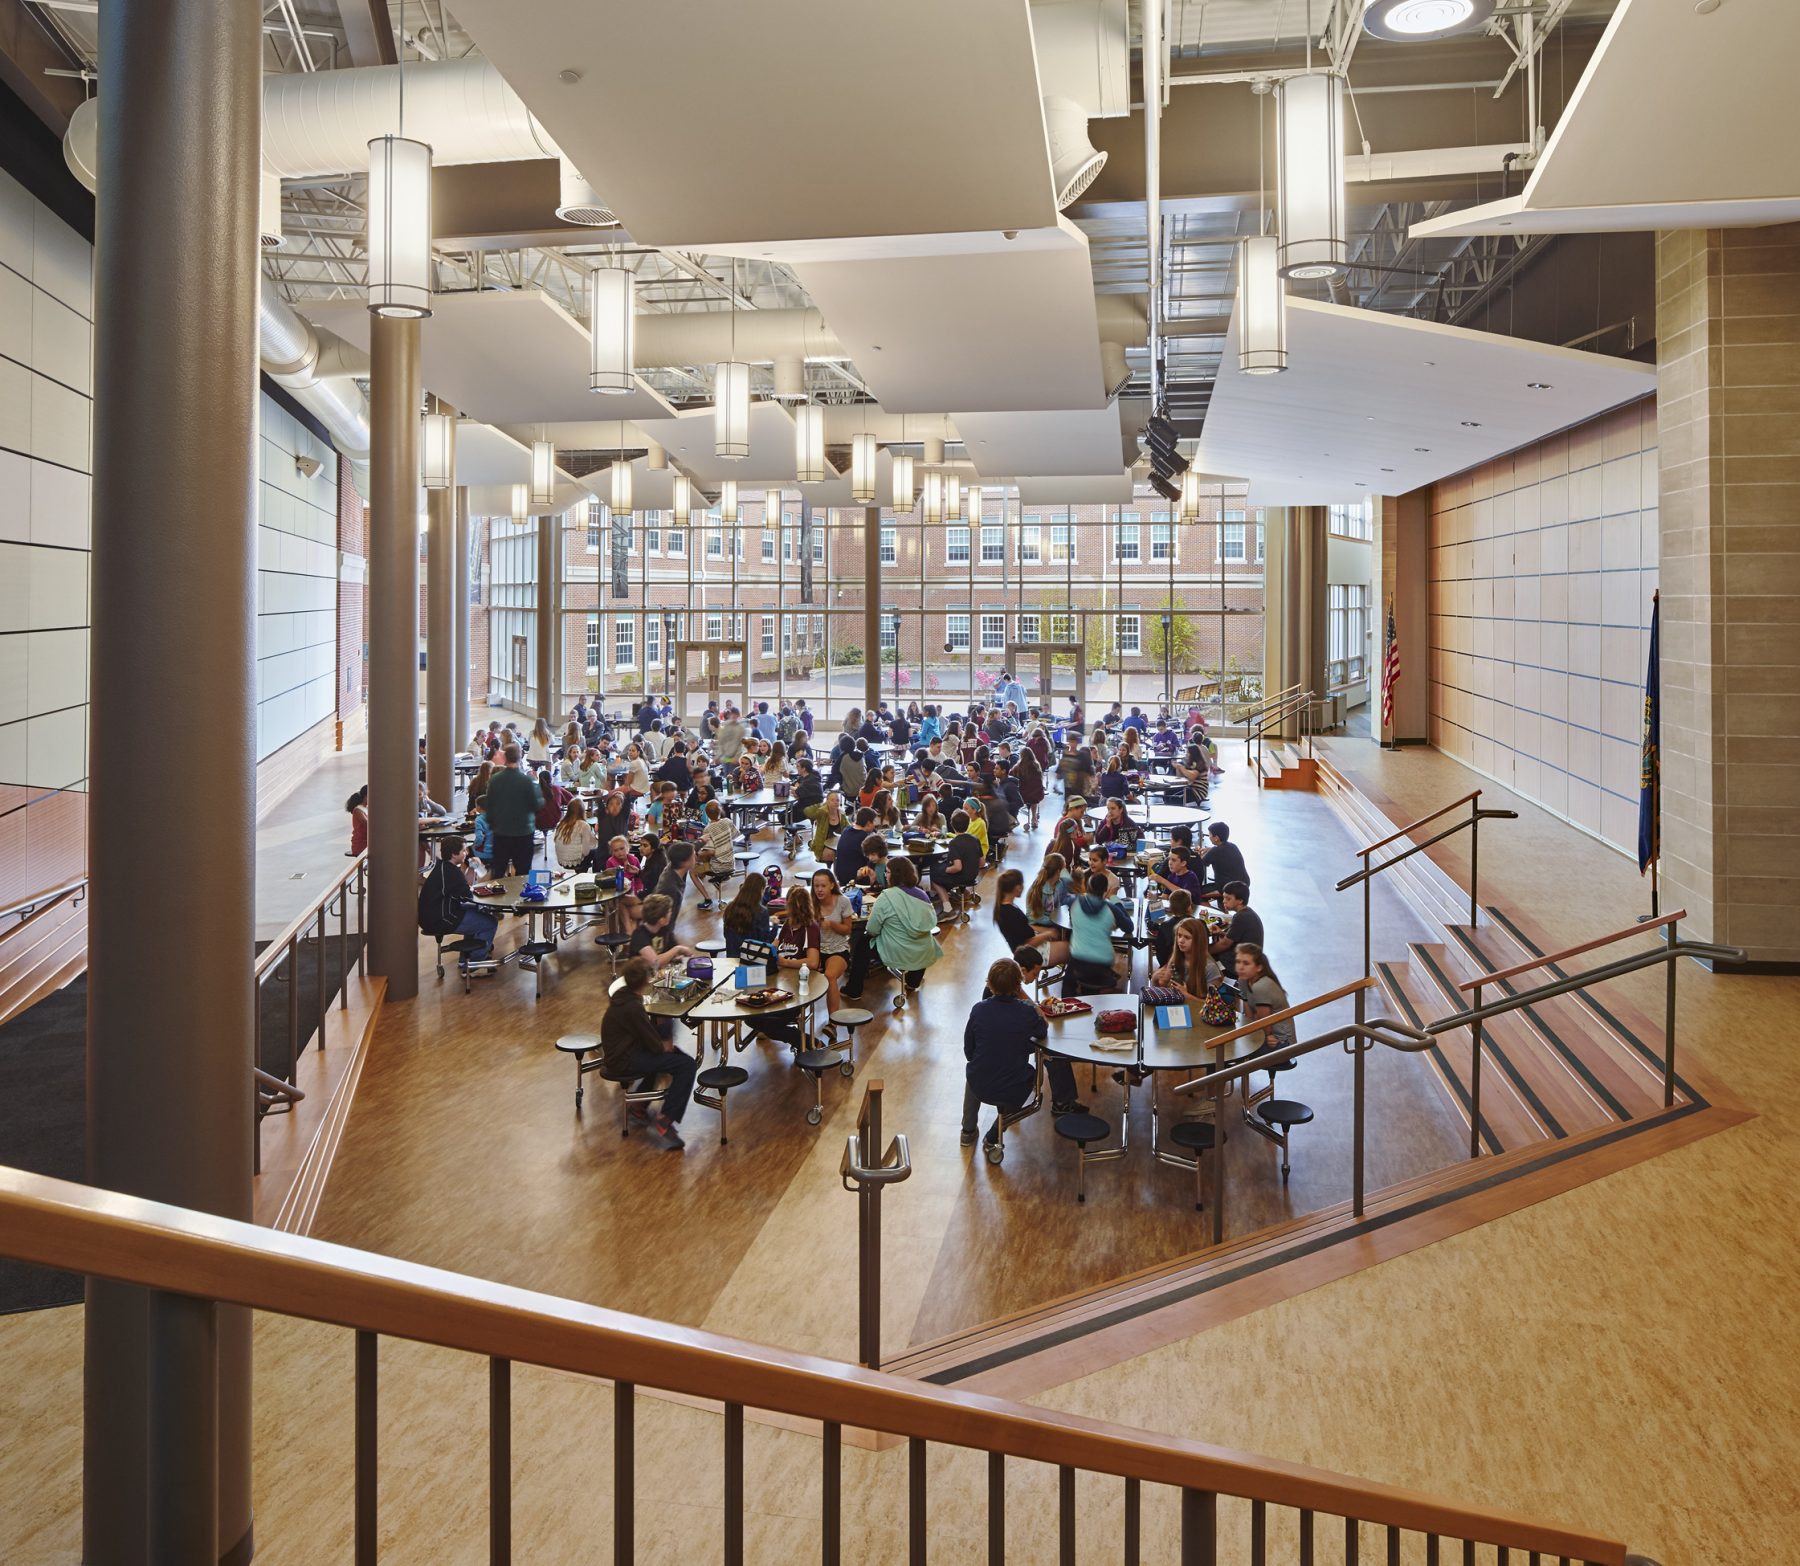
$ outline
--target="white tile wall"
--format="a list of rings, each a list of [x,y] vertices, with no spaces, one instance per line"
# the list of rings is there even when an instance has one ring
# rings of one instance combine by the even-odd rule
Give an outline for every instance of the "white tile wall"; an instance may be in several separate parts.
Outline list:
[[[0,174],[0,783],[38,788],[86,786],[89,499],[91,456],[91,246],[4,174]]]
[[[1657,484],[1655,402],[1647,399],[1435,485],[1431,505],[1432,738],[1435,745],[1620,848],[1634,851],[1643,684],[1652,593],[1657,585]]]

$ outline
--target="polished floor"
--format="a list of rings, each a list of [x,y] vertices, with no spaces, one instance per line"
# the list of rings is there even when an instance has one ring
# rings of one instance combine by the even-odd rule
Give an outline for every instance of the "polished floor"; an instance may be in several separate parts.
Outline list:
[[[1662,1563],[1785,1560],[1800,1532],[1800,1484],[1794,1477],[1800,1383],[1793,1191],[1800,1173],[1800,1070],[1786,1045],[1800,1020],[1800,981],[1720,978],[1684,968],[1680,1013],[1684,1045],[1758,1113],[1746,1124],[1042,1394],[1040,1402],[1615,1531]],[[825,1216],[852,1203],[834,1180],[843,1122],[828,1120],[769,1209],[734,1160],[787,1146],[788,1102],[735,1104],[730,1166],[701,1133],[680,1157],[574,1129],[567,1063],[552,1060],[523,975],[508,974],[520,996],[482,1036],[492,1072],[531,1083],[507,1104],[466,1103],[470,1046],[457,1031],[417,1027],[392,1050],[413,1092],[359,1099],[358,1114],[378,1115],[390,1164],[436,1157],[431,1127],[474,1138],[459,1176],[428,1161],[402,1223],[381,1213],[380,1159],[353,1124],[317,1232],[435,1258],[459,1224],[473,1241],[453,1264],[476,1273],[638,1277],[650,1298],[683,1272],[728,1274],[688,1319],[749,1336],[846,1353],[853,1340],[848,1222]],[[348,1554],[351,1343],[330,1329],[269,1320],[258,1330],[260,1559],[312,1563]],[[484,1555],[483,1367],[437,1351],[392,1346],[384,1360],[384,1561],[477,1561]],[[62,1311],[0,1321],[0,1426],[18,1434],[0,1450],[0,1559],[60,1563],[76,1559],[79,1312]],[[521,1374],[515,1417],[520,1549],[567,1558],[605,1550],[610,1470],[607,1393],[559,1376]],[[1623,924],[1647,904],[1631,864],[1527,803],[1495,794],[1522,812],[1497,851],[1483,843],[1485,895],[1525,908],[1559,944]],[[889,1336],[897,1343],[968,1286],[942,1258],[957,1202],[999,1200],[986,1166],[966,1167],[924,1095],[888,1121],[925,1144],[920,1176],[888,1205]],[[643,1399],[639,1428],[640,1560],[709,1559],[717,1544],[718,1418],[705,1412]],[[752,1426],[750,1559],[782,1562],[815,1547],[817,1440]],[[903,1560],[904,1456],[846,1453],[847,1561]],[[1343,741],[1338,765],[1415,814],[1479,781],[1435,753],[1390,755]],[[933,1561],[981,1558],[981,1465],[958,1453],[933,1458]],[[1048,1558],[1055,1476],[1017,1465],[1009,1520],[1014,1559]],[[1335,927],[1329,900],[1294,873],[1299,919],[1275,950],[1291,990],[1313,988],[1303,951]],[[936,1026],[927,1005],[896,1023],[863,1063],[897,1086]],[[1118,1485],[1083,1482],[1082,1561],[1117,1560]],[[1105,1182],[1128,1171],[1179,1196],[1177,1171],[1101,1166],[1085,1241],[1133,1210]],[[665,1183],[686,1190],[708,1216],[704,1233],[676,1243],[646,1219]],[[1173,1500],[1147,1495],[1145,1560],[1173,1559]],[[613,1164],[635,1171],[616,1199],[566,1204],[563,1193]],[[1258,863],[1309,865],[1306,833],[1291,823],[1251,856]],[[516,1220],[537,1191],[556,1219],[511,1236],[489,1209]],[[962,1257],[961,1272],[1008,1272],[1012,1256]],[[574,968],[546,993],[545,1008],[582,989]],[[1250,818],[1228,791],[1217,809],[1246,835]],[[1626,980],[1641,1007],[1656,1008],[1655,978]],[[1029,1161],[1011,1156],[999,1178],[1023,1191]],[[1337,873],[1316,852],[1318,884]]]

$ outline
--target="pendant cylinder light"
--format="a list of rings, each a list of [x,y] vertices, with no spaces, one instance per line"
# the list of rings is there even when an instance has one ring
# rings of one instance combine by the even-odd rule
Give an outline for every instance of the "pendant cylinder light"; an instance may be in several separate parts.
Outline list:
[[[739,506],[738,485],[736,480],[722,480],[719,507],[722,523],[736,525],[739,520]]]
[[[590,391],[612,395],[629,394],[637,388],[634,372],[635,338],[635,275],[623,267],[604,266],[593,269],[589,282],[590,322]]]
[[[852,476],[851,480],[852,498],[857,504],[868,505],[875,502],[877,490],[877,439],[872,433],[859,433],[852,438]]]
[[[824,431],[824,411],[822,407],[810,404],[802,404],[794,410],[795,425],[797,481],[802,484],[822,482],[825,477]]]
[[[981,485],[971,485],[967,488],[965,507],[967,518],[971,525],[980,525],[983,520],[984,510],[984,491]]]
[[[369,141],[367,272],[368,308],[374,315],[427,318],[431,313],[431,148],[425,143],[387,135]]]
[[[943,475],[944,497],[944,512],[946,520],[950,522],[959,522],[963,515],[963,493],[960,477],[954,472]]]
[[[516,483],[511,486],[511,513],[514,523],[524,523],[530,515],[530,498],[529,485],[522,483]]]
[[[553,442],[541,440],[533,442],[531,453],[530,501],[534,507],[549,508],[555,501],[555,450]]]
[[[449,489],[455,484],[455,421],[452,415],[441,413],[428,413],[423,416],[421,436],[421,480],[423,487],[429,490]]]
[[[672,508],[675,525],[679,527],[688,527],[691,517],[692,495],[691,484],[686,475],[677,473],[673,481],[673,491]]]
[[[896,513],[909,515],[915,508],[914,479],[914,460],[911,456],[896,453],[892,457],[892,510]]]
[[[737,460],[749,456],[750,366],[745,362],[725,361],[717,363],[715,382],[715,452],[719,458]]]
[[[1336,276],[1348,269],[1344,151],[1344,79],[1336,74],[1314,73],[1285,78],[1277,87],[1277,211],[1281,275],[1304,279]]]
[[[1198,521],[1199,507],[1199,474],[1192,466],[1181,475],[1180,490],[1176,521],[1181,524],[1190,524]]]
[[[629,461],[617,461],[610,467],[610,510],[618,515],[630,514],[634,509],[633,500],[633,470]]]
[[[1239,243],[1237,309],[1240,372],[1255,375],[1279,373],[1288,367],[1285,340],[1285,284],[1279,270],[1279,240],[1273,235],[1246,238]]]
[[[765,492],[763,528],[770,530],[778,530],[781,524],[783,496],[779,488],[771,487]]]
[[[944,494],[943,477],[940,472],[934,470],[924,473],[922,488],[923,521],[928,525],[940,525],[944,519]]]

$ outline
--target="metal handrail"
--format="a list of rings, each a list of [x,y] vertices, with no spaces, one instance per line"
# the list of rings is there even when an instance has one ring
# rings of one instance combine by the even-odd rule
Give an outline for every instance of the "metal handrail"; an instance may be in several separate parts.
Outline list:
[[[1224,1033],[1212,1036],[1208,1041],[1208,1048],[1216,1048],[1256,1032],[1263,1031],[1273,1024],[1289,1020],[1326,1005],[1360,993],[1373,987],[1376,981],[1370,976],[1347,983],[1253,1022]],[[1175,1092],[1186,1091],[1186,1085],[1176,1087]]]
[[[614,1382],[612,1511],[617,1558],[631,1559],[635,1502],[635,1411],[637,1386],[723,1404],[726,1560],[739,1560],[744,1500],[743,1414],[746,1407],[824,1424],[821,1522],[831,1560],[841,1519],[841,1432],[849,1424],[908,1440],[912,1538],[924,1546],[930,1442],[987,1453],[1000,1498],[990,1501],[990,1537],[1003,1526],[1006,1458],[1125,1479],[1130,1503],[1145,1482],[1182,1490],[1182,1560],[1216,1558],[1219,1497],[1296,1511],[1308,1533],[1319,1516],[1395,1530],[1608,1566],[1625,1566],[1627,1549],[1619,1539],[1176,1436],[1147,1432],[645,1318],[211,1215],[0,1167],[0,1255],[150,1289],[153,1333],[170,1298],[184,1300],[210,1326],[216,1305],[233,1305],[335,1325],[356,1332],[354,1465],[356,1558],[373,1559],[378,1531],[378,1345],[381,1334],[487,1357],[490,1362],[490,1561],[511,1561],[510,1368],[513,1361]],[[216,1454],[210,1442],[165,1442],[160,1471],[206,1512],[216,1496]],[[150,1539],[151,1559],[187,1559],[177,1533]],[[1127,1559],[1137,1554],[1136,1505],[1127,1504]],[[1067,1558],[1074,1557],[1073,1504],[1061,1516]],[[179,1527],[177,1509],[152,1509],[152,1518]],[[193,1332],[185,1320],[167,1330]]]
[[[1357,851],[1359,857],[1367,858],[1373,852],[1411,834],[1416,829],[1460,806],[1479,799],[1483,791],[1477,789],[1398,829],[1384,838]]]
[[[89,878],[84,875],[59,886],[45,889],[0,910],[0,919],[18,916],[18,923],[0,933],[0,942],[4,942],[34,922],[42,915],[71,897],[79,902],[85,893]]]
[[[1686,909],[1651,919],[1647,919],[1609,934],[1548,955],[1464,982],[1458,986],[1459,992],[1476,990],[1487,983],[1504,981],[1541,968],[1555,965],[1568,958],[1586,953],[1647,931],[1672,925],[1686,917]]]
[[[884,1187],[906,1181],[913,1172],[906,1135],[897,1133],[878,1163],[865,1162],[865,1150],[880,1148],[882,1137],[881,1113],[884,1080],[868,1080],[858,1112],[856,1131],[848,1137],[840,1166],[840,1178],[846,1189],[858,1195],[859,1219],[858,1316],[859,1361],[871,1369],[879,1369],[881,1355],[881,1199]]]
[[[1246,729],[1246,755],[1251,765],[1260,771],[1265,736],[1268,729],[1290,717],[1299,715],[1300,739],[1310,756],[1313,752],[1310,718],[1317,696],[1310,688],[1294,687],[1274,704],[1259,711]]]

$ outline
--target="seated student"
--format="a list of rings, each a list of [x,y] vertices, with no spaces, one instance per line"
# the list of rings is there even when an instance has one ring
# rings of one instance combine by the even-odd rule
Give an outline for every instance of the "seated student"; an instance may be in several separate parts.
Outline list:
[[[594,852],[598,845],[598,838],[585,816],[581,800],[572,797],[568,802],[563,816],[553,832],[552,846],[558,864],[564,868],[589,870]]]
[[[676,840],[666,846],[666,864],[652,889],[669,897],[673,908],[673,917],[678,918],[695,859],[693,845]]]
[[[1036,927],[1057,927],[1063,896],[1069,884],[1068,862],[1062,854],[1053,851],[1046,854],[1026,896],[1026,913]]]
[[[486,874],[495,861],[498,851],[488,814],[485,798],[476,808],[471,849],[471,857],[480,862],[481,873]]]
[[[645,811],[646,825],[666,841],[677,832],[681,818],[681,808],[674,783],[669,782],[654,784],[654,792],[651,802]]]
[[[1241,942],[1262,946],[1265,939],[1262,919],[1248,906],[1249,889],[1242,881],[1233,881],[1224,887],[1221,894],[1221,907],[1232,916],[1227,926],[1212,942],[1212,950],[1224,966],[1230,967],[1235,947]]]
[[[647,959],[658,970],[676,961],[683,961],[699,956],[695,948],[684,944],[672,944],[658,951],[658,942],[668,931],[673,919],[673,912],[667,897],[653,894],[641,900],[637,925],[630,934],[626,947],[627,957]]]
[[[921,798],[908,831],[914,835],[935,837],[943,835],[947,828],[947,823],[936,795],[932,793],[925,793]]]
[[[1181,845],[1171,844],[1166,856],[1166,868],[1163,872],[1152,871],[1150,879],[1169,891],[1184,891],[1191,897],[1198,897],[1201,889],[1201,877],[1192,867],[1188,851]]]
[[[1101,799],[1110,802],[1115,800],[1122,801],[1128,797],[1130,789],[1125,773],[1125,757],[1119,752],[1114,752],[1106,761],[1104,771],[1098,780],[1097,791]]]
[[[852,825],[840,835],[832,862],[835,875],[839,884],[847,888],[854,882],[865,861],[865,841],[875,828],[874,812],[863,807],[857,811]]]
[[[655,781],[672,783],[678,791],[684,793],[692,787],[693,779],[685,744],[677,740],[672,746],[669,755],[661,762],[654,775]]]
[[[613,992],[601,1021],[601,1045],[606,1076],[622,1079],[638,1078],[637,1089],[648,1090],[660,1076],[671,1078],[660,1111],[648,1121],[670,1151],[684,1146],[677,1126],[686,1109],[698,1068],[694,1059],[676,1048],[645,1009],[643,995],[655,974],[652,964],[639,956],[623,964],[620,986]]]
[[[1168,966],[1174,948],[1176,932],[1182,922],[1193,918],[1194,900],[1187,891],[1177,890],[1169,894],[1164,910],[1164,917],[1153,924],[1150,929],[1152,969]]]
[[[1181,744],[1180,737],[1172,725],[1168,715],[1165,713],[1160,716],[1151,741],[1153,752],[1159,756],[1173,756]]]
[[[1069,922],[1069,954],[1064,985],[1064,996],[1074,997],[1083,989],[1105,991],[1114,988],[1119,982],[1111,936],[1115,930],[1130,930],[1119,910],[1103,895],[1089,889],[1086,870],[1074,869],[1064,904]]]
[[[1017,825],[1016,815],[999,789],[997,775],[994,780],[977,788],[976,798],[988,830],[991,854],[997,863],[1004,854],[1007,842]]]
[[[803,750],[797,755],[792,808],[796,820],[824,800],[823,783],[809,753]]]
[[[462,837],[453,835],[441,841],[439,857],[424,879],[418,899],[419,926],[423,933],[434,936],[458,935],[471,944],[460,955],[460,962],[482,961],[490,957],[499,916],[477,905],[465,871],[469,850]]]
[[[582,789],[597,790],[604,789],[608,782],[608,774],[598,748],[590,746],[583,753],[576,777],[576,786]]]
[[[745,942],[750,940],[772,945],[772,925],[764,900],[767,884],[765,877],[757,872],[750,872],[721,916],[727,957],[738,958]]]
[[[867,891],[879,892],[889,885],[889,849],[886,839],[877,828],[865,836],[863,846],[864,863],[855,874],[855,885]]]
[[[1059,963],[1066,959],[1067,947],[1053,927],[1036,925],[1020,903],[1025,878],[1017,868],[1001,871],[995,886],[994,921],[1002,937],[1015,952],[1022,948],[1042,948],[1051,963]]]
[[[698,774],[684,801],[684,808],[690,818],[706,821],[706,806],[716,800],[716,794],[710,776],[703,771]]]
[[[819,974],[823,973],[822,933],[810,891],[806,884],[798,882],[788,888],[774,937],[778,968],[794,971],[804,968]]]
[[[1151,972],[1151,984],[1181,988],[1192,1004],[1199,1004],[1207,998],[1209,987],[1220,978],[1220,969],[1210,955],[1207,930],[1203,921],[1189,917],[1175,923],[1169,957]]]
[[[637,839],[633,850],[640,864],[639,878],[645,891],[654,890],[668,864],[664,842],[654,833],[644,833]]]
[[[972,891],[981,871],[985,853],[978,838],[971,832],[971,818],[965,810],[959,809],[951,817],[950,826],[953,833],[944,857],[932,871],[931,894],[941,907],[948,907],[948,894],[954,891]]]
[[[827,1013],[842,1010],[843,994],[839,984],[848,971],[852,953],[855,913],[851,902],[839,889],[831,870],[821,869],[814,872],[810,885],[815,919],[819,927],[821,970],[828,984]]]
[[[993,840],[982,799],[971,796],[963,801],[962,811],[969,819],[968,831],[979,843],[984,861],[992,855]]]
[[[1084,863],[1088,881],[1088,889],[1091,894],[1111,899],[1118,897],[1123,893],[1123,880],[1111,867],[1105,848],[1097,844],[1089,848]]]
[[[1107,798],[1105,816],[1092,833],[1094,842],[1101,844],[1117,843],[1132,845],[1142,836],[1143,828],[1129,816],[1122,797]]]
[[[890,971],[903,976],[906,993],[918,991],[925,970],[941,958],[943,950],[935,935],[936,914],[929,900],[918,897],[917,871],[908,859],[897,860],[890,868],[890,885],[875,898],[867,923],[868,945]],[[861,991],[855,974],[851,985],[844,992],[849,997]]]
[[[711,800],[705,807],[705,824],[697,848],[698,870],[701,875],[729,872],[734,864],[735,830],[718,800]],[[715,904],[709,893],[696,905],[702,910],[711,910]]]
[[[1218,900],[1229,883],[1238,882],[1244,884],[1247,898],[1250,879],[1241,850],[1229,841],[1230,829],[1224,821],[1213,821],[1208,827],[1209,847],[1201,854],[1199,866],[1203,882],[1201,900]]]
[[[998,1121],[1030,1100],[1036,1088],[1036,1055],[1048,1038],[1048,1024],[1026,992],[1021,965],[1009,958],[994,962],[988,971],[985,995],[971,1010],[965,1027],[964,1052],[967,1065],[961,1132],[962,1146],[975,1144],[979,1109],[984,1102],[995,1106],[998,1118],[983,1140],[990,1148],[997,1138]],[[1054,1114],[1081,1113],[1072,1066],[1066,1059],[1048,1055],[1045,1064],[1053,1099]]]
[[[1277,1012],[1287,1010],[1291,1004],[1259,944],[1246,941],[1236,947],[1234,957],[1236,978],[1245,993],[1244,1012],[1246,1022],[1252,1023]],[[1295,1021],[1290,1018],[1270,1025],[1264,1033],[1264,1049],[1282,1049],[1296,1042]]]
[[[1081,857],[1092,838],[1086,827],[1086,802],[1083,796],[1077,795],[1068,800],[1066,813],[1057,822],[1052,833],[1051,851],[1059,853],[1067,864],[1072,864]]]

